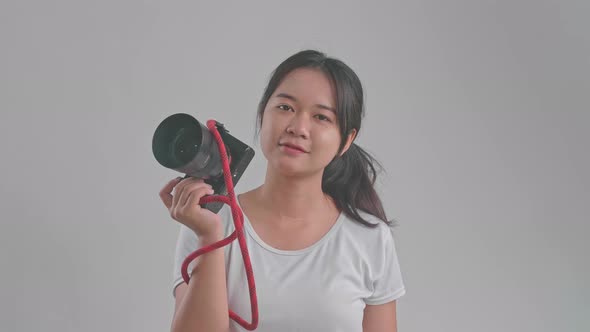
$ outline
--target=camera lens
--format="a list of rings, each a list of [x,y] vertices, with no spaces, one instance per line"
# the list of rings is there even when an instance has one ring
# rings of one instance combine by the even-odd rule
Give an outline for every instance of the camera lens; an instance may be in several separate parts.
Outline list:
[[[176,136],[171,142],[171,146],[169,150],[172,155],[171,159],[175,160],[177,164],[185,164],[191,161],[197,154],[199,150],[200,136],[196,136],[201,134],[200,132],[192,131],[187,128],[181,128],[178,132]]]
[[[152,145],[153,153],[160,164],[167,168],[176,169],[184,167],[192,161],[200,153],[203,148],[203,134],[207,134],[198,121],[188,114],[179,113],[170,116],[160,123],[153,136]]]

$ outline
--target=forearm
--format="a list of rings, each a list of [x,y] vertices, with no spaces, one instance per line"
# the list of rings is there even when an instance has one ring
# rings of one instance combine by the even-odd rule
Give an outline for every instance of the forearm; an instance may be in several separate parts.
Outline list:
[[[229,331],[229,323],[226,278],[224,252],[223,247],[198,257],[187,288],[187,291],[174,317],[172,327],[172,332],[195,332],[199,331],[214,332],[225,332]],[[220,236],[203,238],[200,244],[201,247],[209,245],[223,238]]]

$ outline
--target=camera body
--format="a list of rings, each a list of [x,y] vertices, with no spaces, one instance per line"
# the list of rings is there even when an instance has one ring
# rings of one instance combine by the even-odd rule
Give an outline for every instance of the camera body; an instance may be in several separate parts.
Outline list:
[[[224,177],[221,157],[215,138],[209,129],[189,114],[177,113],[168,117],[159,124],[153,136],[152,143],[152,151],[157,161],[163,166],[185,174],[184,178],[192,177],[201,178],[213,187],[216,195],[228,195]],[[235,186],[256,153],[251,147],[231,135],[224,125],[216,121],[216,125],[226,150],[230,165],[231,178]],[[214,202],[201,205],[216,214],[224,204],[221,202]]]

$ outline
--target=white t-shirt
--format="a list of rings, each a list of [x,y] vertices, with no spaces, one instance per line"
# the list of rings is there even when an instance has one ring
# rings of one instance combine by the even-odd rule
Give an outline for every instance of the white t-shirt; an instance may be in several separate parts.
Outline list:
[[[394,301],[406,293],[397,256],[392,229],[377,218],[361,211],[361,216],[370,222],[379,224],[377,228],[370,228],[348,218],[343,212],[329,231],[319,241],[304,249],[292,251],[278,250],[265,243],[256,233],[244,214],[245,234],[253,269],[258,301],[259,319],[258,332],[319,331],[344,332],[362,332],[363,311],[366,304],[376,305]],[[229,308],[245,320],[251,323],[251,314],[249,290],[241,251],[237,239],[224,247]],[[173,276],[173,295],[176,287],[183,282],[180,269],[185,258],[199,248],[196,234],[182,224],[176,248]],[[224,226],[225,236],[230,235],[235,229],[230,207],[225,204],[219,212]],[[231,331],[247,331],[243,327],[230,319]],[[189,276],[195,263],[194,259],[188,267]]]

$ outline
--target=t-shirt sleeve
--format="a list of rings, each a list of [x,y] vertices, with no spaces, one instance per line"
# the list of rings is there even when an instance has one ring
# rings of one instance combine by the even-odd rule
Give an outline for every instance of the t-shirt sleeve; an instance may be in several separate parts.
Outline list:
[[[198,239],[196,234],[190,229],[184,225],[180,223],[180,228],[177,240],[174,258],[173,279],[172,295],[175,297],[175,291],[177,286],[184,282],[181,272],[181,268],[184,261],[187,256],[193,252],[198,249]],[[189,265],[187,269],[188,274],[190,275],[195,263],[194,259]]]
[[[387,303],[395,300],[404,295],[406,291],[402,276],[399,262],[392,228],[381,224],[382,230],[380,235],[379,252],[375,261],[377,265],[375,269],[376,272],[372,281],[372,285],[373,293],[367,298],[365,298],[365,303],[369,305],[377,305]]]

